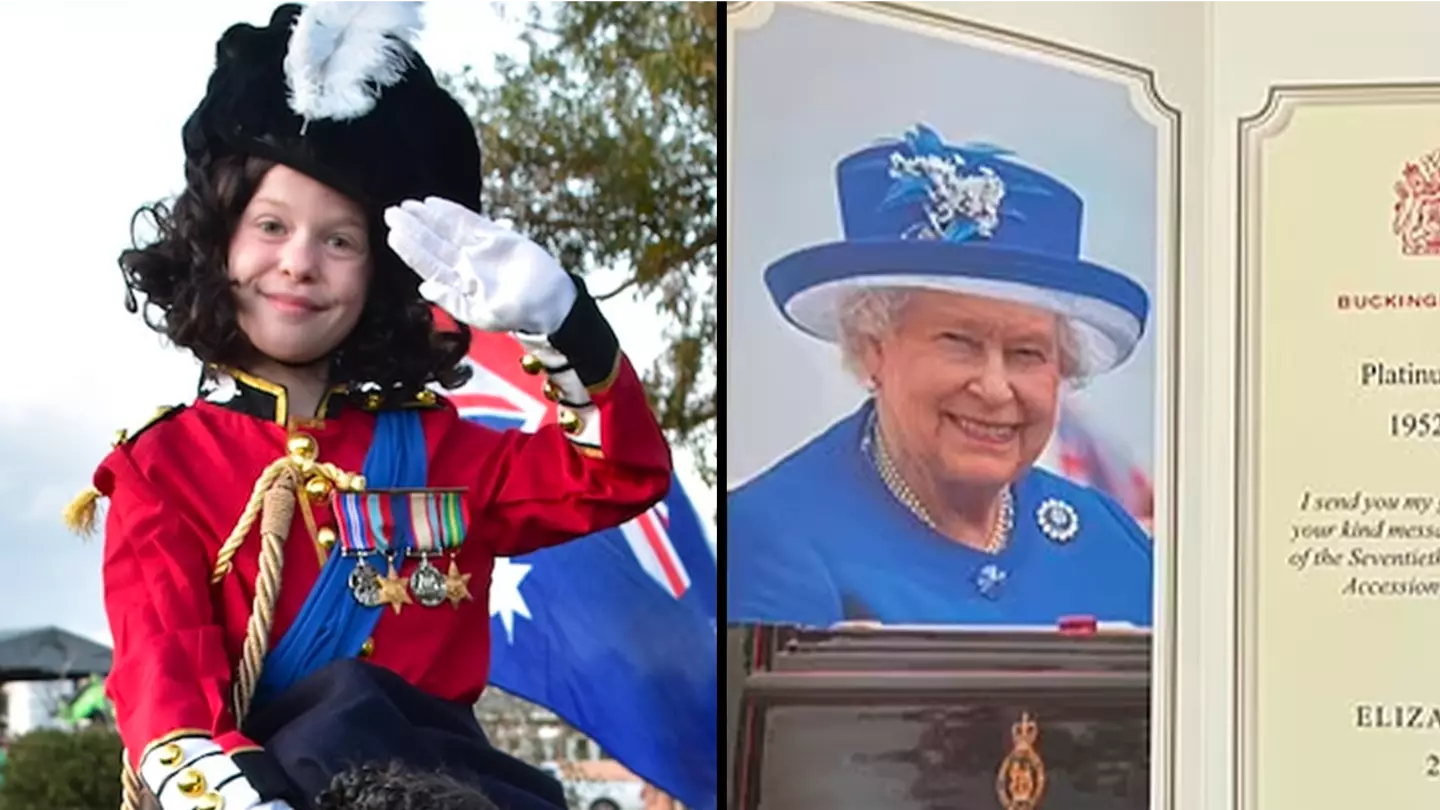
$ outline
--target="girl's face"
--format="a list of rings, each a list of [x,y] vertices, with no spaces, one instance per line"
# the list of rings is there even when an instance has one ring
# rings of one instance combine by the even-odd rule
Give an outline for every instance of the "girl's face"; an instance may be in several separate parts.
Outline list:
[[[306,365],[325,359],[353,330],[363,311],[372,265],[366,217],[361,207],[344,195],[289,167],[278,165],[268,171],[241,216],[229,245],[228,274],[233,283],[240,327],[256,350],[269,358],[290,365]]]

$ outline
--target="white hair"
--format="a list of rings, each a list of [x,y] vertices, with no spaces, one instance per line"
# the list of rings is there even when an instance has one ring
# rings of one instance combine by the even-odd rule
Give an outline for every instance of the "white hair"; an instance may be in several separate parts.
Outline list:
[[[881,339],[889,333],[915,290],[902,287],[864,287],[846,294],[841,300],[837,309],[837,329],[844,367],[868,386],[870,380],[864,365],[864,355],[869,343]],[[1076,331],[1065,317],[1056,315],[1057,339],[1062,377],[1071,388],[1080,388],[1085,382],[1085,355]]]

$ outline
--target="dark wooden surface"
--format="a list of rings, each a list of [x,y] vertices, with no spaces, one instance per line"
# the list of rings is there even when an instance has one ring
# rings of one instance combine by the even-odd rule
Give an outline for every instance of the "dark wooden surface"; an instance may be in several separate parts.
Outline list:
[[[1063,636],[1059,634],[925,630],[806,631],[732,628],[727,635],[729,810],[871,810],[998,810],[1003,807],[995,786],[1000,764],[1013,748],[1012,726],[1027,712],[1038,725],[1037,749],[1046,766],[1047,785],[1037,810],[1143,810],[1148,807],[1149,769],[1150,640],[1146,634]]]

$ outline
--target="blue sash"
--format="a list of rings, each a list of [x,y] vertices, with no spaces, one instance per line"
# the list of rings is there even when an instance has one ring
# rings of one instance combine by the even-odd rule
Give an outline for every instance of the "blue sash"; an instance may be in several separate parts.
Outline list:
[[[252,706],[258,706],[279,695],[311,673],[336,660],[355,657],[372,632],[384,608],[364,608],[352,595],[347,581],[357,562],[356,557],[339,554],[337,548],[330,556],[292,626],[268,653]],[[404,409],[379,412],[375,432],[363,469],[367,489],[414,488],[427,486],[428,452],[419,411]]]

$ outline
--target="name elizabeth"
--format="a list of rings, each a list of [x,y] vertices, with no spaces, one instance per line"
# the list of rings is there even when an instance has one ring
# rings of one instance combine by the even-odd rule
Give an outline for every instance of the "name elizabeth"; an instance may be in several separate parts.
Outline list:
[[[1357,704],[1354,708],[1354,717],[1355,727],[1363,729],[1391,729],[1429,731],[1440,730],[1440,706],[1435,706],[1420,704]]]

